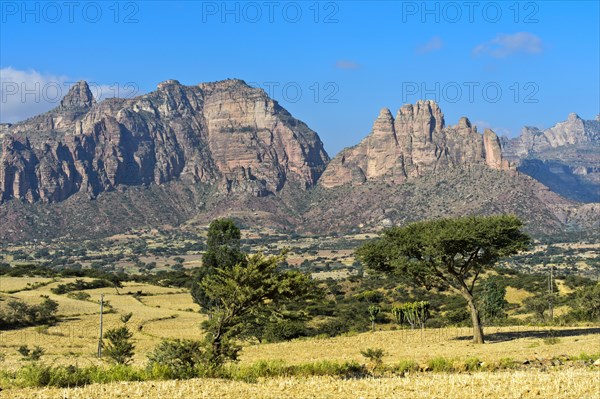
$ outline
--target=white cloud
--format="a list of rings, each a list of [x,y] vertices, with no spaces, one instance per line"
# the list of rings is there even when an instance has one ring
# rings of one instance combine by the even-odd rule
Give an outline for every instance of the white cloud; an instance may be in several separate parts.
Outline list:
[[[423,54],[435,51],[441,49],[443,46],[443,42],[440,36],[433,36],[430,40],[417,48],[417,53],[422,54]]]
[[[513,34],[500,34],[490,41],[477,45],[473,50],[473,55],[489,55],[495,58],[503,58],[517,54],[540,54],[543,50],[543,46],[541,38],[529,32],[518,32]]]
[[[59,105],[61,100],[68,92],[70,88],[78,79],[60,75],[45,74],[34,70],[20,70],[10,67],[0,68],[0,123],[13,123],[48,111]],[[132,82],[108,84],[97,83],[88,81],[89,87],[97,101],[112,97],[128,98],[140,95],[138,85]]]
[[[61,99],[67,92],[70,86],[68,77],[40,73],[34,70],[18,70],[11,67],[0,68],[0,122],[15,122],[47,111],[53,108],[59,104]]]

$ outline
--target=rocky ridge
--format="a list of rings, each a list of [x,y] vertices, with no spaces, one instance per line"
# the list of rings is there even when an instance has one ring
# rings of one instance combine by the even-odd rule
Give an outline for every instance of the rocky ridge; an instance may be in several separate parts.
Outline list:
[[[524,127],[520,136],[510,139],[503,137],[501,141],[504,156],[517,166],[518,170],[534,178],[549,187],[554,191],[562,195],[580,202],[600,202],[600,115],[594,120],[584,120],[574,113],[570,113],[566,121],[558,123],[554,126],[543,130],[533,127]]]
[[[221,192],[247,192],[257,196],[264,196],[280,191],[287,182],[293,182],[304,188],[313,186],[323,171],[329,158],[318,135],[267,96],[263,90],[252,88],[240,80],[229,80],[186,87],[173,79],[158,85],[157,91],[131,99],[108,99],[96,104],[86,82],[80,82],[73,86],[57,108],[47,113],[13,125],[3,127],[2,148],[0,155],[0,201],[18,199],[28,201],[58,202],[80,192],[93,199],[101,192],[117,190],[125,186],[159,184],[177,179],[218,185]]]
[[[395,119],[387,107],[381,110],[369,135],[354,147],[345,149],[332,159],[320,180],[320,185],[329,188],[347,184],[362,184],[368,181],[383,181],[399,183],[409,178],[418,177],[437,172],[448,168],[475,165],[485,165],[496,170],[511,170],[511,165],[503,156],[499,139],[495,133],[487,128],[482,136],[466,117],[461,118],[457,125],[446,127],[442,111],[434,101],[418,101],[415,105],[405,105],[400,108]]]
[[[173,79],[160,83],[156,91],[131,99],[109,99],[96,103],[85,81],[75,85],[56,109],[19,123],[0,125],[0,242],[31,238],[104,236],[138,227],[210,222],[215,217],[232,216],[245,223],[307,233],[325,233],[375,229],[425,218],[474,214],[515,213],[524,219],[531,230],[542,234],[598,228],[600,220],[597,204],[582,204],[555,193],[559,191],[527,169],[533,162],[563,162],[561,167],[583,167],[589,179],[595,176],[589,162],[598,162],[598,121],[582,121],[577,116],[549,130],[515,139],[500,139],[488,128],[481,135],[465,116],[455,126],[446,126],[443,113],[435,102],[423,101],[401,107],[394,118],[389,109],[381,109],[371,131],[358,145],[344,150],[330,161],[317,134],[291,115],[263,92],[235,79],[186,87]],[[547,168],[557,171],[554,163]]]

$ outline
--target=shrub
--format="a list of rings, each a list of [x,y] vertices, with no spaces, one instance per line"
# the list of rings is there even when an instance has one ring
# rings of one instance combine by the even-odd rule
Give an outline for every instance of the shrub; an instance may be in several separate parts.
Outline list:
[[[517,363],[513,358],[509,357],[503,357],[505,358],[501,358],[498,362],[498,367],[501,369],[512,369],[516,368],[517,364]]]
[[[268,342],[275,342],[286,341],[306,335],[306,329],[303,322],[299,321],[285,320],[280,320],[266,325],[264,331],[262,339]]]
[[[44,353],[44,351],[41,347],[37,346],[36,345],[32,351],[27,345],[21,345],[17,350],[22,356],[24,360],[28,360],[35,361],[39,360]]]
[[[482,363],[479,359],[475,357],[470,357],[472,358],[467,358],[464,362],[464,367],[465,371],[476,371],[481,369],[481,365]]]
[[[365,374],[365,367],[356,362],[349,362],[339,363],[325,360],[317,362],[300,364],[292,366],[292,375],[306,377],[310,376],[335,376],[348,378],[366,375]]]
[[[75,292],[69,292],[67,295],[67,297],[78,300],[82,300],[83,301],[88,300],[91,298],[90,294],[85,292],[79,291]]]
[[[202,362],[202,344],[200,341],[188,340],[177,340],[169,341],[165,340],[155,347],[153,351],[148,356],[149,362],[148,366],[152,374],[161,379],[172,378],[194,378],[197,374],[197,366]]]
[[[411,359],[402,359],[393,368],[394,371],[400,373],[404,373],[414,371],[418,371],[419,368],[418,363]]]
[[[51,380],[51,367],[37,363],[32,363],[22,368],[18,371],[16,376],[18,381],[18,385],[28,387],[38,387],[47,386]]]
[[[105,348],[105,354],[113,361],[118,364],[128,364],[131,360],[133,356],[134,345],[130,341],[133,335],[126,326],[116,328],[110,329],[104,334],[104,338],[108,340],[108,341],[105,345],[103,340],[103,345]]]
[[[452,361],[443,357],[437,357],[429,360],[427,364],[429,368],[431,371],[438,372],[450,372],[454,370],[454,367]]]
[[[551,337],[544,338],[544,343],[548,345],[554,345],[559,343],[561,339],[555,336],[549,336]]]

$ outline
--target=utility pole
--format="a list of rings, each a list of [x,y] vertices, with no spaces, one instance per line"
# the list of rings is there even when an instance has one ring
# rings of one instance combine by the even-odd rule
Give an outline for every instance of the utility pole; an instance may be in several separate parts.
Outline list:
[[[103,325],[103,314],[104,298],[104,294],[101,294],[100,307],[100,316],[99,335],[98,348],[97,355],[100,359],[102,356],[102,345]]]
[[[549,301],[549,316],[550,320],[553,320],[553,265],[550,265],[549,278],[549,294],[550,292]]]

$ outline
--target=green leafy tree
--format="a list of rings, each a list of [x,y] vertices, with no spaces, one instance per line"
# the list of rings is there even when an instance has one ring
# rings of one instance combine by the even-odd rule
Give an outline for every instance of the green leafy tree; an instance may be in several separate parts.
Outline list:
[[[108,342],[103,341],[104,353],[107,356],[113,361],[118,364],[127,364],[132,360],[135,347],[131,341],[133,334],[125,325],[121,327],[113,328],[106,331],[103,338]]]
[[[207,249],[202,258],[202,268],[198,269],[191,291],[194,302],[200,305],[202,311],[206,312],[215,305],[210,300],[202,287],[202,281],[208,277],[214,274],[217,269],[224,270],[230,269],[239,264],[244,265],[246,262],[246,255],[240,248],[241,232],[232,219],[217,219],[209,225],[207,240]]]
[[[229,360],[236,360],[239,349],[235,344],[235,340],[246,333],[256,320],[267,319],[272,315],[284,313],[286,305],[311,297],[315,287],[309,277],[296,271],[278,271],[278,264],[284,260],[284,255],[274,256],[266,256],[262,254],[249,255],[246,261],[232,266],[215,266],[214,272],[205,277],[200,283],[200,288],[206,297],[206,312],[209,318],[202,324],[207,333],[204,341],[205,355],[209,365],[217,367]]]
[[[488,278],[482,285],[480,300],[480,306],[483,316],[484,324],[487,324],[496,320],[504,318],[505,314],[504,310],[508,303],[505,298],[506,292],[506,288],[495,281]]]
[[[449,288],[464,298],[470,311],[474,334],[473,339],[474,343],[484,343],[484,337],[478,308],[473,293],[475,283],[482,271],[495,265],[498,260],[527,249],[531,238],[521,230],[522,222],[515,216],[503,215],[486,217],[475,216],[469,217],[441,219],[414,223],[404,227],[395,227],[384,230],[380,237],[361,246],[357,251],[357,256],[367,267],[381,272],[395,274],[427,289],[434,287]]]
[[[592,287],[584,287],[579,289],[576,294],[576,309],[583,319],[590,321],[597,321],[600,317],[600,283],[596,283],[596,285]]]
[[[534,314],[535,318],[542,322],[546,320],[546,313],[549,309],[551,301],[555,301],[554,295],[547,292],[543,292],[531,297],[526,298],[523,302],[523,305],[526,311]]]

